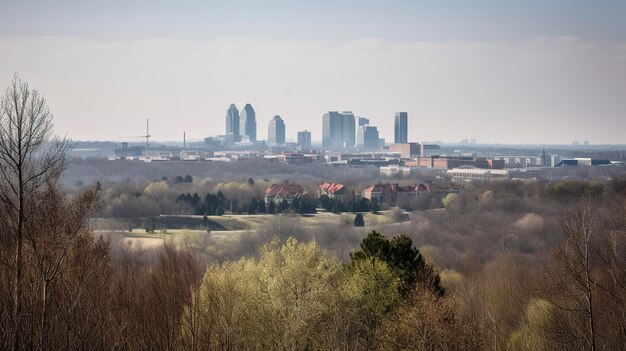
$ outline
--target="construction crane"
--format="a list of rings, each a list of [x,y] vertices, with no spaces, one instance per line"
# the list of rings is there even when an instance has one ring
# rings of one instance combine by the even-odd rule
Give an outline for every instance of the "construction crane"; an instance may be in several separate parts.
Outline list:
[[[120,137],[123,138],[128,139],[132,139],[145,138],[146,140],[146,150],[149,149],[149,140],[151,136],[149,130],[149,118],[147,118],[146,121],[146,134],[144,135],[138,136],[134,136]]]

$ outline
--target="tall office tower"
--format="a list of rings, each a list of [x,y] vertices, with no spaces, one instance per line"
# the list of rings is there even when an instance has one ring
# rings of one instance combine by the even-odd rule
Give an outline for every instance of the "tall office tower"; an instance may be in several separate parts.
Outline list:
[[[342,148],[342,135],[337,135],[336,131],[342,129],[343,124],[341,115],[336,111],[329,111],[323,115],[322,142],[323,147],[328,148]]]
[[[360,126],[367,125],[370,123],[368,118],[358,117],[358,125],[356,126]]]
[[[356,147],[359,148],[363,148],[364,144],[364,129],[365,125],[360,125],[357,127],[356,136]]]
[[[227,110],[225,119],[226,123],[226,128],[225,133],[228,137],[228,135],[232,135],[233,141],[239,141],[239,135],[240,119],[239,112],[235,105],[236,104],[231,104],[228,110]]]
[[[355,116],[350,112],[344,112],[330,111],[323,115],[322,142],[323,146],[327,148],[338,149],[355,147]]]
[[[284,122],[280,116],[276,114],[270,122],[268,126],[268,143],[271,145],[285,145],[285,126]]]
[[[408,112],[396,112],[395,115],[394,143],[408,143]]]
[[[365,149],[374,150],[379,149],[379,133],[376,126],[363,125],[358,127],[357,136],[357,147]]]
[[[299,131],[297,134],[297,138],[298,144],[301,148],[306,149],[310,148],[311,146],[311,132],[307,130],[302,130],[304,131]]]
[[[355,139],[356,133],[355,122],[355,118],[352,112],[346,111],[341,113],[343,121],[343,148],[351,148],[355,146]]]
[[[256,115],[254,110],[250,104],[246,104],[244,108],[241,112],[240,119],[240,131],[241,139],[251,142],[255,142],[257,140],[256,135]]]

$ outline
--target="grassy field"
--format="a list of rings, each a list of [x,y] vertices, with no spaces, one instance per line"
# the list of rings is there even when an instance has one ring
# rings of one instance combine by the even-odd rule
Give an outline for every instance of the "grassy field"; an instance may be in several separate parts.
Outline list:
[[[254,235],[258,231],[264,228],[271,228],[272,222],[282,215],[238,215],[208,216],[209,232],[203,222],[202,216],[163,216],[143,218],[93,218],[90,223],[96,232],[109,238],[115,242],[120,242],[133,248],[148,248],[160,246],[167,242],[199,249],[208,253],[216,254],[226,252],[245,235]],[[284,215],[284,217],[297,218],[302,228],[315,228],[323,225],[352,226],[355,214],[351,213],[337,214],[323,212],[313,215]],[[394,220],[385,214],[364,213],[365,226],[375,228],[381,225],[392,225]],[[145,223],[154,223],[155,232],[147,233],[145,229]]]
[[[133,230],[129,234],[140,236],[144,234],[154,238],[154,234],[146,234],[144,228],[147,223],[154,223],[155,233],[161,233],[169,235],[184,231],[207,231],[201,216],[187,216],[164,216],[141,218],[95,218],[91,220],[92,227],[98,231],[124,231]],[[238,232],[255,230],[274,219],[276,215],[258,214],[260,215],[238,215],[208,216],[208,226],[211,232]],[[286,215],[300,218],[302,226],[317,226],[323,223],[333,222],[337,223],[344,222],[348,224],[353,222],[355,214],[351,213],[337,214],[323,212],[313,215]],[[373,226],[391,223],[392,219],[383,214],[364,213],[364,219],[366,226]]]

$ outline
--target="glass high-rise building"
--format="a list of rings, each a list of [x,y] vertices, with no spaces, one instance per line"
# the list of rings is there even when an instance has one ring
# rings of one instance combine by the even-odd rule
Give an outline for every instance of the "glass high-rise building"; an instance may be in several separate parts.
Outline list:
[[[226,112],[225,123],[226,128],[225,129],[225,135],[232,135],[234,141],[239,141],[239,137],[240,117],[239,112],[235,105],[236,104],[231,104]]]
[[[370,123],[368,118],[360,117],[358,117],[358,126],[370,125],[368,124]]]
[[[379,148],[379,133],[376,126],[364,125],[358,127],[357,134],[357,147],[370,150],[375,150]]]
[[[270,122],[268,126],[268,143],[271,145],[285,145],[285,126],[284,122],[280,116],[276,114]]]
[[[306,149],[310,148],[311,146],[311,132],[307,130],[302,130],[304,131],[299,131],[297,134],[297,138],[298,144],[301,148]]]
[[[257,140],[256,127],[256,115],[254,110],[250,104],[246,104],[241,112],[240,117],[240,124],[239,131],[242,140],[251,142],[255,142]]]
[[[323,147],[334,149],[351,148],[355,146],[355,138],[356,134],[354,113],[346,111],[342,112],[330,111],[323,115],[322,141]]]
[[[394,143],[408,143],[408,112],[396,112],[395,114]]]

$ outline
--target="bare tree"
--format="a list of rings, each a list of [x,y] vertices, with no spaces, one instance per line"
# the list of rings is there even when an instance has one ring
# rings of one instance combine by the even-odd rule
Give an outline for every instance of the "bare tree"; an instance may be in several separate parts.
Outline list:
[[[593,275],[593,251],[592,238],[599,229],[597,214],[592,208],[590,202],[582,206],[563,221],[563,231],[565,238],[565,246],[556,252],[556,268],[552,271],[546,271],[554,284],[556,296],[550,300],[559,310],[574,317],[579,315],[585,322],[580,335],[575,329],[567,332],[571,335],[565,337],[565,341],[570,343],[579,340],[585,340],[591,351],[597,350],[596,332],[597,314],[594,309],[597,303],[596,293],[600,286]]]
[[[22,310],[23,278],[23,254],[26,225],[37,211],[41,201],[39,195],[48,184],[57,184],[62,172],[68,165],[67,153],[71,146],[67,139],[52,139],[53,117],[43,96],[16,75],[0,100],[0,208],[4,215],[0,217],[3,227],[6,231],[2,233],[4,243],[13,256],[13,260],[1,260],[12,265],[8,271],[13,272],[10,285],[12,305],[7,307],[11,309],[12,349],[19,350],[22,346],[22,329],[20,325]]]

